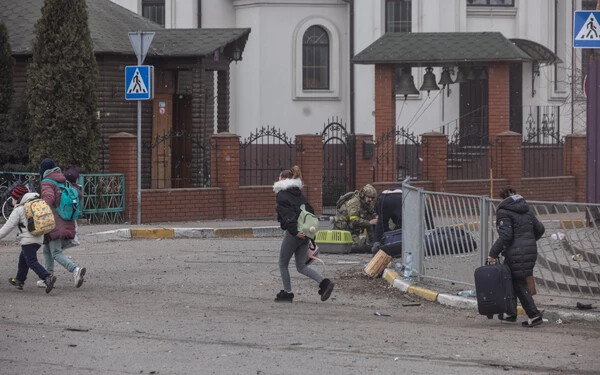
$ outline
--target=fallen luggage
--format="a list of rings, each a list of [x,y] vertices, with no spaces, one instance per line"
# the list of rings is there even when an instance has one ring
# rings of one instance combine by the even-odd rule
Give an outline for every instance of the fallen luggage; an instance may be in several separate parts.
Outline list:
[[[496,263],[479,267],[475,270],[474,275],[478,309],[479,314],[491,317],[495,314],[500,314],[505,313],[512,314],[516,314],[516,302],[513,289],[511,273],[509,267],[504,264]]]
[[[426,256],[437,255],[451,255],[475,251],[477,248],[477,244],[471,235],[471,234],[457,227],[444,227],[432,230],[431,232],[425,235],[425,252]]]

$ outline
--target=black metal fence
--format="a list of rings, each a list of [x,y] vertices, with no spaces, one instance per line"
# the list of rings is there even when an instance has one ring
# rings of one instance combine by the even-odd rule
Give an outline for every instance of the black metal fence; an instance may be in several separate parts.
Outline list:
[[[144,188],[194,188],[211,186],[211,168],[210,157],[211,149],[210,140],[198,134],[191,134],[184,131],[171,130],[153,136],[150,142],[142,142],[142,152],[149,156],[151,161],[149,165],[150,170],[143,174],[142,184]]]
[[[375,141],[374,150],[373,175],[374,181],[401,181],[410,176],[413,181],[421,179],[422,166],[421,168],[422,154],[421,143],[418,136],[400,127],[384,135]],[[395,168],[389,168],[393,163],[395,160]]]
[[[295,164],[296,156],[296,146],[292,139],[288,137],[286,133],[277,128],[268,126],[257,129],[240,143],[240,186],[257,185],[270,185],[277,181],[282,170],[291,168]]]
[[[447,180],[482,179],[489,178],[489,153],[490,151],[487,126],[482,125],[487,118],[488,112],[488,108],[484,106],[462,116],[458,119],[448,123],[440,128],[440,132],[448,136],[447,160]]]
[[[355,189],[355,180],[353,164],[354,150],[355,144],[354,139],[348,131],[345,123],[338,117],[333,117],[327,120],[321,133],[323,145],[323,162],[322,197],[323,213],[329,215],[335,214],[335,209],[336,203],[340,196],[349,191]]]
[[[522,157],[523,177],[539,177],[562,176],[564,172],[563,162],[564,156],[564,142],[560,135],[559,107],[552,106],[523,107],[524,125],[522,143]]]

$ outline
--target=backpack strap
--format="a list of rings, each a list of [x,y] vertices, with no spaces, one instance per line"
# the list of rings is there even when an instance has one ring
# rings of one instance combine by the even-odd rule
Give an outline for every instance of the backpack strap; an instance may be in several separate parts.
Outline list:
[[[55,185],[60,188],[65,189],[66,187],[65,185],[61,184],[55,180],[48,178],[44,178],[41,182],[41,183],[46,182],[50,182],[54,184]]]
[[[323,272],[325,271],[325,265],[323,261],[319,258],[315,256],[310,254],[310,251],[307,255],[309,260],[316,260],[316,261],[321,263]],[[312,238],[308,238],[308,244],[309,250],[314,250],[318,247]]]

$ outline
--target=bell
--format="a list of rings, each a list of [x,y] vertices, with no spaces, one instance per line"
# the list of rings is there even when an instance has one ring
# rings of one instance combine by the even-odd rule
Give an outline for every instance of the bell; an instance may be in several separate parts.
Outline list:
[[[438,90],[440,89],[438,85],[436,84],[435,80],[435,76],[433,72],[431,67],[427,67],[426,72],[424,76],[423,83],[420,89],[422,91],[428,91],[428,95],[431,90]]]
[[[468,73],[466,77],[466,78],[468,81],[472,81],[476,79],[474,71],[475,70],[471,68]]]
[[[456,78],[454,81],[454,83],[462,83],[466,82],[466,79],[464,74],[463,71],[466,68],[459,68],[457,74]]]
[[[483,67],[480,73],[479,78],[481,80],[487,80],[488,76],[487,78],[487,71],[486,67]]]
[[[447,85],[454,83],[453,82],[450,75],[449,69],[448,67],[444,67],[442,72],[441,75],[440,82],[439,80],[438,84],[443,86],[444,89]]]
[[[420,94],[414,84],[414,80],[410,68],[402,68],[402,72],[396,92],[397,95],[404,95],[405,101],[408,95],[416,95]]]

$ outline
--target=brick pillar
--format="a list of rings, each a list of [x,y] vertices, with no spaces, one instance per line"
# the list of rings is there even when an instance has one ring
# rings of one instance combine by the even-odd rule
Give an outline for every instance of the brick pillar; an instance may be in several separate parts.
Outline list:
[[[388,64],[375,64],[375,135],[376,139],[380,139],[383,134],[387,134],[395,129],[396,114],[395,97],[395,70],[394,65]]]
[[[121,173],[125,175],[125,211],[124,218],[126,222],[133,223],[137,222],[137,137],[131,133],[121,132],[109,137],[109,173]]]
[[[509,65],[505,62],[499,62],[497,63],[489,63],[488,68],[488,136],[491,143],[497,135],[510,130],[509,111]]]
[[[448,141],[446,135],[438,132],[429,132],[421,135],[422,139],[422,155],[423,159],[422,164],[422,172],[423,180],[427,180],[433,182],[433,190],[439,191],[443,191],[445,187],[447,179],[447,147]]]
[[[498,178],[507,179],[509,184],[519,192],[521,187],[523,173],[522,160],[522,136],[518,133],[510,131],[506,131],[497,135],[493,141],[493,145],[490,149],[490,164],[494,179]]]
[[[355,153],[356,175],[355,177],[356,189],[359,189],[366,184],[373,184],[373,154],[374,148],[372,143],[373,141],[372,135],[368,134],[355,134]],[[371,155],[365,155],[365,147],[370,147]],[[365,146],[365,141],[369,145]]]
[[[576,180],[576,191],[575,198],[577,202],[586,202],[586,134],[570,134],[565,137],[564,154],[564,176],[574,176]]]
[[[235,218],[240,217],[241,210],[239,197],[240,183],[240,170],[239,166],[240,162],[239,151],[240,147],[239,136],[235,134],[225,132],[212,135],[211,140],[211,183],[212,187],[218,187],[223,189],[224,193],[223,213],[225,218]]]
[[[323,172],[323,140],[321,135],[306,134],[296,135],[295,141],[296,145],[296,164],[300,167],[304,187],[303,192],[318,215],[322,212]]]

